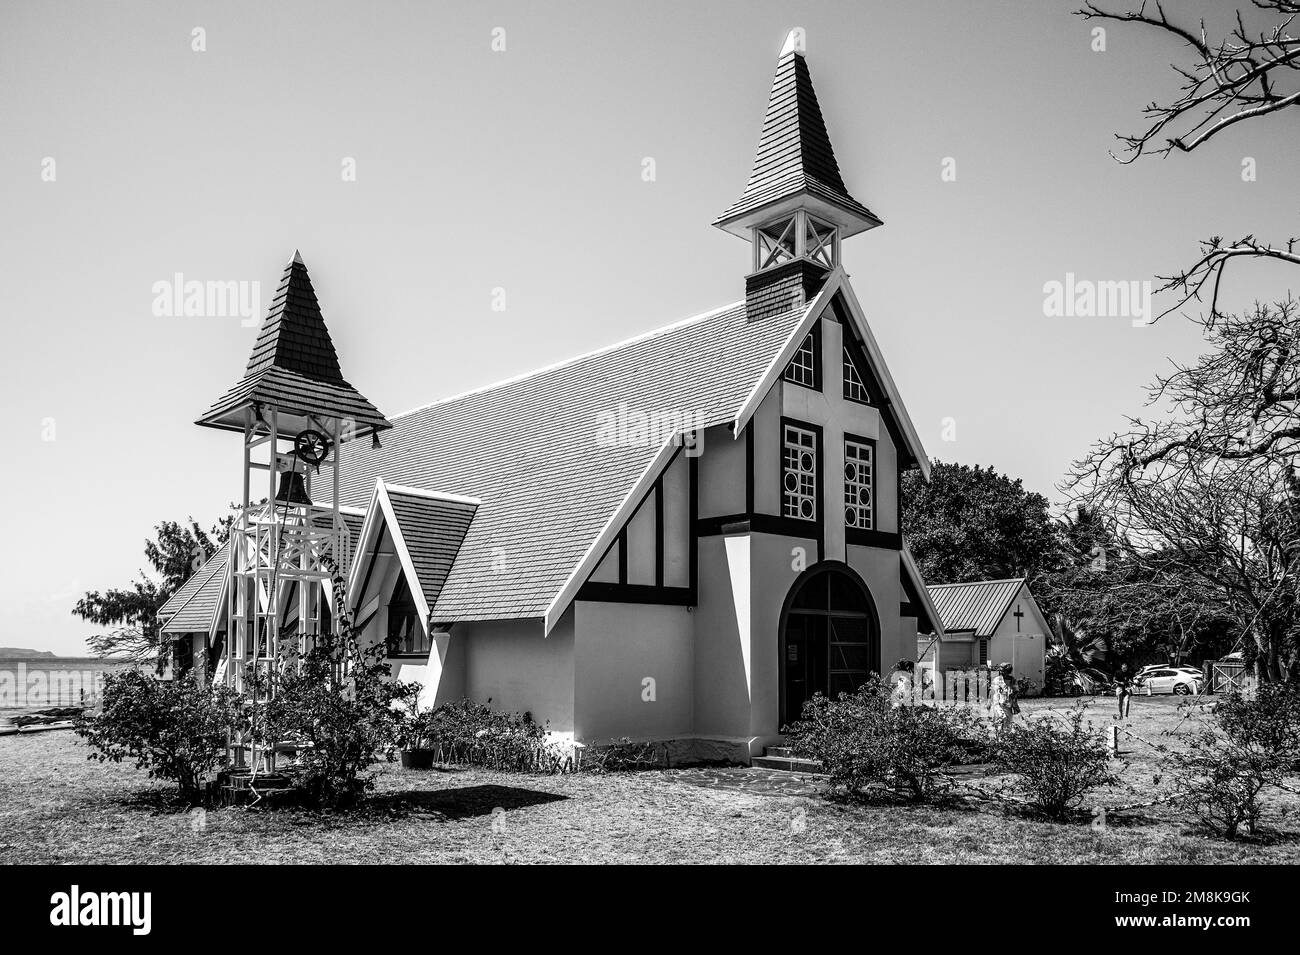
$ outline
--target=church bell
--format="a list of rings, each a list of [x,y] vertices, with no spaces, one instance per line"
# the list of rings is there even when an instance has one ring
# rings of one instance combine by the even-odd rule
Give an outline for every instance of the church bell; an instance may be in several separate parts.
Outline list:
[[[294,505],[311,505],[312,502],[307,493],[304,474],[295,469],[282,472],[280,476],[279,485],[275,498],[276,502]]]

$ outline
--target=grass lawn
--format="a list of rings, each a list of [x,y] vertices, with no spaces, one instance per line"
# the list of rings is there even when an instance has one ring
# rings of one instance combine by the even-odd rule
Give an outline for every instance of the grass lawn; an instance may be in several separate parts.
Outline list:
[[[1184,822],[1160,807],[1112,819],[1102,831],[1083,824],[1052,824],[993,809],[842,805],[807,796],[773,795],[701,785],[700,771],[684,770],[603,776],[541,777],[481,771],[422,772],[383,767],[375,796],[364,809],[332,816],[294,810],[222,809],[197,817],[167,807],[169,787],[154,783],[130,766],[87,762],[87,750],[70,731],[0,737],[0,863],[528,863],[532,862],[929,863],[1293,863],[1300,860],[1300,800],[1274,807],[1290,814],[1270,817],[1271,834],[1255,842],[1231,842],[1190,832]],[[1173,741],[1190,730],[1171,698],[1135,698],[1131,726],[1144,736]],[[1120,805],[1152,798],[1158,762],[1137,744],[1128,744],[1123,778],[1139,791],[1102,790],[1097,802]],[[1110,722],[1114,700],[1096,699],[1088,710],[1097,726]],[[1026,713],[1065,708],[1063,701],[1025,701]]]

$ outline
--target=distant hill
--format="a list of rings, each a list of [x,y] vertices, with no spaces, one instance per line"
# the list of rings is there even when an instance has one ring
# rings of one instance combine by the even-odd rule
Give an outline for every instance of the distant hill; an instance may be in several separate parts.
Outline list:
[[[0,659],[41,658],[56,658],[56,654],[50,651],[10,647],[0,647]]]

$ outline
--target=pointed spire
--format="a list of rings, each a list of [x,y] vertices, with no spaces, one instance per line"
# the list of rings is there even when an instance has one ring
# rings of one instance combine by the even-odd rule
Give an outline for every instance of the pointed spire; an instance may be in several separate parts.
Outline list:
[[[879,218],[849,194],[843,181],[816,96],[805,56],[805,32],[797,27],[788,34],[780,54],[751,175],[743,193],[713,224],[725,230],[745,237],[752,226],[796,208],[802,208],[838,226],[842,238],[881,224]]]
[[[377,409],[343,378],[337,355],[301,253],[296,250],[291,260],[287,263],[267,315],[259,331],[243,378],[209,409],[197,422],[201,425],[242,430],[245,410],[250,406],[273,406],[285,413],[285,424],[290,428],[301,428],[308,416],[346,420],[353,437],[391,427]]]

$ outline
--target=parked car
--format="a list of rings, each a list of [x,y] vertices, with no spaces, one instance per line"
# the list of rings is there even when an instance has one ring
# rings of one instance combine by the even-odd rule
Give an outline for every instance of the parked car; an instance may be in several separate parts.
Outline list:
[[[1204,678],[1200,668],[1182,665],[1165,664],[1143,666],[1135,676],[1135,680],[1141,680],[1146,676],[1157,671],[1166,670],[1173,670],[1181,673],[1185,673],[1194,678]]]
[[[1177,695],[1188,695],[1199,694],[1202,689],[1201,672],[1187,668],[1161,667],[1163,668],[1146,668],[1135,678],[1135,688],[1140,692],[1148,691],[1152,694],[1171,693]]]

